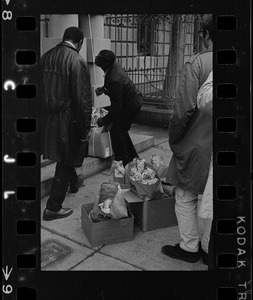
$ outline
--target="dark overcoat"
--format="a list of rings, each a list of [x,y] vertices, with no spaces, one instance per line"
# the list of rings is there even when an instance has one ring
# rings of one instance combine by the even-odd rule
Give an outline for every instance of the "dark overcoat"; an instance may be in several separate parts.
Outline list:
[[[185,64],[177,92],[173,114],[169,124],[169,142],[173,155],[169,167],[167,177],[167,181],[173,185],[196,194],[202,194],[204,190],[208,175],[210,164],[212,149],[212,116],[200,111],[197,107],[197,94],[199,89],[206,80],[212,68],[213,55],[212,48],[209,49],[192,57],[189,62]]]
[[[103,123],[106,125],[113,123],[115,124],[120,123],[124,120],[132,120],[133,118],[140,109],[142,102],[142,96],[121,66],[115,61],[112,66],[108,69],[105,75],[105,79],[104,83],[105,93],[110,97],[111,105],[109,112],[103,119]]]
[[[89,68],[87,64],[74,47],[66,42],[62,42],[52,49],[45,53],[42,57],[40,62],[41,80],[40,96],[41,102],[41,142],[43,158],[58,162],[63,162],[68,165],[76,167],[81,165],[79,156],[83,146],[80,140],[85,138],[90,129],[92,105],[90,77]]]

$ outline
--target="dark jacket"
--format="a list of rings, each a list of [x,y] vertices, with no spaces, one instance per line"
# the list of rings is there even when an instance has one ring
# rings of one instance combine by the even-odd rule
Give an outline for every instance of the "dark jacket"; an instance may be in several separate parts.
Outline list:
[[[199,89],[206,80],[212,68],[213,54],[212,49],[209,49],[194,56],[185,64],[177,92],[173,115],[169,123],[169,142],[173,155],[169,167],[167,177],[167,181],[176,186],[194,193],[198,194],[202,194],[208,177],[212,150],[212,116],[198,110],[197,105],[197,94]]]
[[[41,77],[41,119],[42,141],[42,151],[43,157],[58,162],[62,159],[66,164],[76,166],[75,157],[78,153],[80,146],[80,140],[85,138],[89,131],[90,127],[92,105],[90,75],[88,65],[74,47],[65,42],[62,42],[52,49],[45,53],[42,57],[40,63]]]
[[[126,73],[118,63],[114,62],[112,66],[108,70],[105,75],[104,89],[106,94],[110,97],[111,105],[109,112],[103,119],[103,124],[108,125],[114,123],[120,122],[123,116],[126,119],[140,109],[142,102],[142,98],[141,94],[137,89]]]

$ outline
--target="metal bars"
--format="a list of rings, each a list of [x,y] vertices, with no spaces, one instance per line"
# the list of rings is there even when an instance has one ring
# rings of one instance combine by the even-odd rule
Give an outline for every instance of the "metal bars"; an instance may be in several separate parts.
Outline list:
[[[191,55],[200,50],[201,44],[196,32],[199,27],[199,21],[200,19],[198,15],[157,15],[111,14],[105,16],[105,37],[111,39],[111,48],[114,52],[119,62],[142,93],[146,102],[150,104],[155,104],[165,108],[164,102],[168,108],[173,104],[173,100],[170,96],[170,90],[176,91],[180,74],[171,74],[169,57],[171,55],[181,60],[180,65],[189,59]],[[170,53],[172,38],[172,27],[175,22],[179,22],[179,37],[178,39],[179,43],[175,51],[179,52],[175,55]],[[178,54],[181,51],[183,52],[183,56]],[[172,81],[169,77],[176,78]],[[177,70],[181,70],[180,66]]]

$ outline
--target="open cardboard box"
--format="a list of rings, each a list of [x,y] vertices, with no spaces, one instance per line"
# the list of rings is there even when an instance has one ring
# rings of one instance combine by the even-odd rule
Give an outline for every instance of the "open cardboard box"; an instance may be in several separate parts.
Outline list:
[[[143,201],[143,200],[130,190],[124,190],[124,197],[126,201],[128,207],[134,216],[136,225],[140,227],[144,231],[149,231],[161,228],[173,226],[177,225],[177,219],[175,213],[175,197],[166,197],[159,199]]]
[[[92,246],[97,246],[106,245],[123,242],[129,241],[133,239],[134,221],[134,217],[130,211],[128,210],[129,217],[127,218],[116,220],[110,220],[98,222],[93,222],[89,216],[90,211],[93,209],[93,203],[90,203],[81,205],[81,225],[83,230],[91,245]]]

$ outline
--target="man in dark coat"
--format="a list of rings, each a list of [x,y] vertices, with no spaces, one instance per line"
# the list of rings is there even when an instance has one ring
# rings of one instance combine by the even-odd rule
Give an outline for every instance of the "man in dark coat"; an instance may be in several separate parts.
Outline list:
[[[206,80],[213,67],[212,36],[213,32],[212,27],[212,15],[203,15],[203,30],[201,35],[206,51],[193,56],[184,66],[175,101],[174,112],[169,124],[169,142],[173,155],[169,167],[167,177],[167,181],[176,187],[175,197],[176,201],[175,209],[177,217],[180,235],[181,239],[180,243],[174,246],[167,245],[162,248],[163,253],[173,258],[184,260],[190,262],[195,262],[199,260],[199,235],[197,217],[198,194],[203,194],[204,189],[208,178],[212,149],[212,116],[200,111],[197,107],[197,98],[198,90]]]
[[[90,75],[88,66],[79,53],[83,42],[83,33],[78,27],[70,27],[65,30],[62,42],[42,56],[40,63],[41,73],[41,118],[42,150],[43,158],[57,162],[55,174],[52,184],[50,196],[43,214],[43,220],[50,220],[67,217],[73,213],[72,209],[62,208],[62,204],[64,200],[69,184],[71,192],[78,192],[78,178],[74,167],[81,167],[85,155],[87,156],[92,106]]]
[[[115,55],[112,51],[106,50],[101,50],[95,60],[95,64],[100,67],[105,73],[104,87],[97,89],[97,95],[104,93],[110,97],[111,106],[107,115],[97,121],[98,126],[110,126],[111,127],[110,131],[111,135],[113,151],[115,156],[115,160],[119,161],[122,160],[124,166],[138,156],[135,149],[128,132],[133,122],[137,116],[141,108],[142,102],[142,96],[121,66],[117,63]]]

